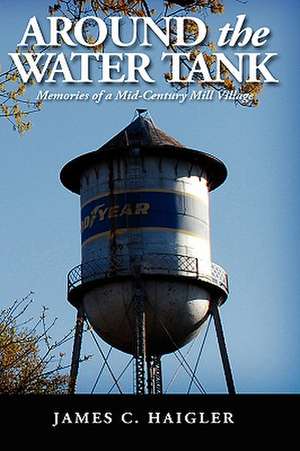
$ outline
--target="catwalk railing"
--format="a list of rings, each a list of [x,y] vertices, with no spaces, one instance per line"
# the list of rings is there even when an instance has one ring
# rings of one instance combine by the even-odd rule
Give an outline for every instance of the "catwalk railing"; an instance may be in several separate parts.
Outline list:
[[[210,283],[220,288],[228,294],[228,278],[227,274],[223,268],[213,263],[204,265],[203,261],[195,257],[186,256],[178,254],[171,254],[153,253],[132,257],[125,255],[118,255],[105,258],[102,257],[85,262],[73,268],[68,274],[68,293],[79,286],[86,283],[97,280],[108,279],[118,276],[130,276],[138,273],[141,274],[177,275],[189,277]]]

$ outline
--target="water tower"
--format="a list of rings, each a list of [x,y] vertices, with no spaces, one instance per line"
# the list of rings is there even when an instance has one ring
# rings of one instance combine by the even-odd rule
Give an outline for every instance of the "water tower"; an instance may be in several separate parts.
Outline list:
[[[82,260],[80,265],[72,269],[68,275],[68,300],[77,310],[77,320],[72,359],[69,391],[74,393],[78,369],[84,317],[86,317],[98,335],[113,347],[134,356],[136,376],[136,394],[162,393],[162,376],[161,357],[165,354],[174,352],[196,337],[210,314],[213,314],[228,390],[234,394],[234,386],[219,314],[219,307],[228,297],[228,280],[225,271],[211,261],[209,213],[209,193],[223,183],[227,174],[225,165],[212,155],[185,147],[156,126],[146,110],[139,109],[128,126],[97,150],[82,155],[66,164],[61,171],[61,180],[64,186],[80,196],[81,210],[81,234]]]

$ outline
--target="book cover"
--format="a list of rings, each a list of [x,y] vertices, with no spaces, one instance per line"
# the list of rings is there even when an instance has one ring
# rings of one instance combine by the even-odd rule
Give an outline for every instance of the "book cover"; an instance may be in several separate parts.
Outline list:
[[[295,1],[176,0],[172,3],[159,0],[33,0],[12,2],[1,0],[0,130],[2,147],[1,182],[1,256],[0,389],[2,399],[21,406],[22,417],[29,403],[36,403],[35,419],[50,430],[73,428],[104,428],[108,425],[137,426],[148,423],[160,427],[191,425],[198,430],[213,425],[230,428],[250,420],[250,411],[258,409],[251,421],[268,421],[261,412],[261,403],[279,403],[284,412],[289,402],[296,403],[299,391],[298,220],[299,109],[298,90],[299,66],[297,62],[299,7]],[[36,410],[42,405],[43,414],[36,419]]]

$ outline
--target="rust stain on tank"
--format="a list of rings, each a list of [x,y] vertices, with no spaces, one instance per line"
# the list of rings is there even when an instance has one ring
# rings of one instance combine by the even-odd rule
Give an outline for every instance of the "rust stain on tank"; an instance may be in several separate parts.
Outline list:
[[[111,225],[110,230],[110,272],[115,272],[117,263],[117,245],[116,230],[117,228],[116,223],[116,219],[113,214],[110,218]],[[109,191],[110,201],[111,207],[115,207],[115,203],[116,199],[115,200],[114,185],[114,162],[111,158],[108,163],[109,175],[108,186],[109,184]]]

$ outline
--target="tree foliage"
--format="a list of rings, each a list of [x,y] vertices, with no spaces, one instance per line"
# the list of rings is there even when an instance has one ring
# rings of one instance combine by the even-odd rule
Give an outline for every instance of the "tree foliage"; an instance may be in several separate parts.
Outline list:
[[[29,307],[33,300],[31,292],[24,298],[16,301],[9,307],[0,311],[0,393],[17,394],[51,394],[55,393],[59,394],[66,393],[67,386],[69,378],[64,372],[69,366],[64,364],[65,353],[60,352],[61,346],[73,337],[73,329],[58,340],[55,340],[49,335],[57,319],[50,322],[47,319],[47,309],[44,307],[38,319],[30,318],[24,319]],[[82,360],[87,360],[87,356]]]
[[[101,17],[105,22],[110,17],[116,15],[150,17],[163,29],[164,25],[163,17],[196,16],[208,23],[209,14],[222,14],[225,9],[224,3],[228,0],[176,0],[171,1],[145,0],[55,0],[49,7],[48,14],[68,17],[74,24],[84,17],[92,16]],[[42,102],[28,99],[26,95],[28,87],[34,83],[33,79],[29,80],[28,84],[23,84],[13,63],[7,71],[0,73],[0,117],[4,117],[11,122],[15,129],[22,133],[31,129],[31,122],[27,120],[28,115],[39,111],[42,107]],[[192,81],[201,89],[212,88],[217,90],[224,89],[230,91],[235,90],[241,94],[252,94],[250,100],[236,100],[240,105],[250,107],[258,105],[258,98],[262,88],[262,83],[243,83],[239,84],[232,79],[228,70],[224,67],[222,74],[224,80],[223,84],[211,83],[203,83],[201,74],[196,73]],[[217,49],[215,43],[208,39],[199,45],[195,46],[191,49],[191,61],[182,62],[183,70],[189,71],[193,62],[199,53],[202,53],[213,79],[215,68],[215,58],[213,54]],[[96,41],[96,37],[93,33],[95,26],[94,21],[86,21],[84,31],[87,41],[91,44]],[[197,29],[193,22],[187,22],[185,31],[187,39],[193,40],[197,34]],[[173,83],[173,88],[177,90],[189,88],[189,83],[183,78],[182,83]],[[174,29],[173,33],[174,41],[169,44],[172,52],[184,52],[183,48],[174,45],[176,33]],[[94,47],[94,52],[104,52],[106,47],[102,44]],[[167,83],[172,75],[168,72],[162,75]],[[35,52],[34,46],[28,51]]]
[[[26,96],[28,85],[22,82],[14,64],[11,64],[10,68],[6,71],[2,72],[2,74],[0,69],[0,117],[3,117],[7,119],[19,133],[23,133],[31,129],[32,123],[27,120],[29,115],[39,111],[43,104],[39,101],[32,100]],[[29,86],[34,84],[34,80],[30,80]]]

